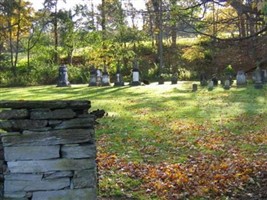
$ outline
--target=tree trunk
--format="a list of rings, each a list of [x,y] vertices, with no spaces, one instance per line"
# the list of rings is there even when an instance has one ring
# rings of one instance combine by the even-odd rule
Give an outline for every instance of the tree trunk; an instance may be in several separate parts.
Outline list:
[[[176,4],[176,0],[172,0],[171,3],[171,8],[172,6],[171,13],[171,24],[172,22],[171,29],[171,46],[174,50],[176,48],[177,38],[177,33],[176,29],[177,25],[176,19],[174,17],[172,13],[172,9],[175,8]]]
[[[55,5],[54,20],[54,60],[55,64],[58,64],[58,25],[57,10],[57,2],[58,2],[57,0]]]
[[[103,55],[104,53],[103,57],[104,69],[106,66],[105,67],[106,63],[106,1],[104,0],[102,0],[102,4],[101,6],[102,10],[101,15],[102,19],[101,19],[102,35],[102,43]]]
[[[246,37],[246,33],[245,20],[243,15],[241,15],[243,14],[239,15],[239,19],[240,27],[239,25],[240,29],[240,34],[239,32],[240,38]]]

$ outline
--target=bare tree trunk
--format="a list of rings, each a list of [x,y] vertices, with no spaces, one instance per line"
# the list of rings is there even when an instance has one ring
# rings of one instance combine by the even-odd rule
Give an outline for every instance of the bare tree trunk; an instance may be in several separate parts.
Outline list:
[[[104,71],[105,72],[107,71],[106,62],[106,1],[104,0],[102,0],[102,11],[101,15],[102,19],[101,21],[102,31],[102,46],[104,57],[103,55]]]
[[[153,18],[152,13],[153,13],[149,5],[150,4],[147,4],[147,8],[149,15],[148,17],[149,21],[149,30],[151,38],[151,44],[153,48],[155,45],[154,38],[153,23]]]
[[[18,20],[17,28],[16,39],[15,54],[14,67],[16,68],[18,60],[19,44],[20,40],[21,26],[21,0],[19,0],[18,5],[19,5]]]
[[[159,64],[159,74],[161,74],[161,71],[163,67],[163,30],[162,9],[162,0],[154,0],[152,1],[154,9],[154,10],[156,14],[156,26],[157,34],[156,41],[157,49],[158,59],[157,63]]]
[[[58,1],[56,1],[55,5],[54,20],[54,61],[57,65],[58,63],[58,21],[57,14],[58,10],[57,9],[57,5]]]
[[[172,16],[172,12],[171,14],[171,19],[172,23],[171,28],[171,46],[174,50],[176,47],[177,39],[177,35],[176,26],[177,26],[176,19]],[[176,5],[176,0],[172,0],[171,2],[171,6],[173,9]]]
[[[240,26],[239,24],[240,30],[240,34],[239,32],[240,38],[242,38],[246,36],[246,31],[245,22],[244,15],[240,14],[242,15],[239,15],[239,20]]]

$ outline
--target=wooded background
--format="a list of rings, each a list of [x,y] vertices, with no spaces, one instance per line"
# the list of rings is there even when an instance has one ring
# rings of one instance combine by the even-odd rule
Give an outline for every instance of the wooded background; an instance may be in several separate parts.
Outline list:
[[[267,48],[266,33],[267,28],[266,24],[267,4],[265,0],[219,0],[215,1],[209,0],[144,0],[145,9],[139,10],[135,8],[133,0],[103,0],[97,6],[94,1],[86,0],[69,10],[58,7],[60,0],[45,0],[41,9],[35,10],[30,2],[26,0],[0,0],[0,85],[30,85],[55,83],[57,76],[57,72],[59,64],[68,64],[71,83],[87,83],[91,66],[108,71],[112,77],[119,68],[126,79],[130,79],[133,60],[138,61],[142,77],[147,79],[156,80],[160,75],[168,79],[174,73],[178,73],[180,80],[197,79],[200,72],[205,71],[208,75],[215,74],[221,74],[227,66],[231,66],[235,72],[241,69],[248,71],[259,63],[262,67],[266,67]]]

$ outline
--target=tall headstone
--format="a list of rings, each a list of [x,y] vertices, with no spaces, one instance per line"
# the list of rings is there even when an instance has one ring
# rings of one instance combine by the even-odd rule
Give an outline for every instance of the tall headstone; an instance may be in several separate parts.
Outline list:
[[[164,84],[164,77],[161,75],[160,74],[158,84],[160,85]]]
[[[116,80],[114,84],[114,86],[124,86],[123,78],[119,68],[118,67],[116,74]]]
[[[92,67],[91,72],[90,70],[90,75],[89,86],[96,86],[97,84],[97,75],[95,67]]]
[[[208,84],[208,90],[211,91],[213,90],[214,86],[214,84],[212,80],[210,80]]]
[[[70,82],[68,80],[68,73],[67,66],[65,65],[61,65],[59,68],[59,75],[57,87],[66,87],[70,86]]]
[[[177,84],[178,80],[178,73],[174,73],[171,79],[171,84]]]
[[[205,73],[203,71],[200,75],[200,85],[202,86],[206,86],[208,84],[207,79],[207,77]]]
[[[229,79],[228,79],[224,81],[224,88],[225,90],[229,90],[231,85],[231,83]]]
[[[132,86],[136,86],[141,85],[140,78],[140,74],[137,60],[135,59],[133,63],[132,78],[131,86],[132,84]]]
[[[97,86],[101,86],[102,82],[102,71],[99,69],[97,69],[96,72],[96,84]]]
[[[239,70],[237,73],[236,79],[236,83],[237,87],[243,86],[247,84],[245,72],[243,70]]]
[[[257,67],[254,73],[255,82],[254,85],[255,89],[262,89],[263,87],[262,76],[262,72],[260,68],[261,67]]]
[[[102,81],[101,85],[104,86],[110,86],[110,78],[109,74],[105,69],[102,75]]]

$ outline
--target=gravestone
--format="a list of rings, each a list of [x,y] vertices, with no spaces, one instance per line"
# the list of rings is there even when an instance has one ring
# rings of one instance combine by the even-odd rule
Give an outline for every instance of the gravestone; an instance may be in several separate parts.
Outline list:
[[[90,72],[90,75],[89,86],[96,86],[97,84],[97,76],[96,69],[93,67]]]
[[[206,86],[208,84],[206,75],[204,72],[200,74],[200,85],[202,86]]]
[[[61,65],[59,68],[59,75],[57,87],[66,87],[70,86],[70,82],[68,80],[68,71],[66,65]]]
[[[96,86],[101,86],[102,82],[102,71],[99,69],[97,69],[96,72]]]
[[[198,88],[198,85],[196,84],[192,84],[192,92],[196,92]]]
[[[212,76],[212,80],[215,87],[216,86],[218,85],[218,79],[214,73]]]
[[[159,78],[158,84],[160,85],[164,84],[164,78],[165,77],[161,76]]]
[[[116,73],[116,82],[115,80],[114,86],[124,86],[123,78],[121,73],[119,69],[118,69]]]
[[[239,86],[243,86],[247,84],[245,72],[243,70],[239,70],[237,73],[236,80],[236,84],[239,88]]]
[[[101,85],[104,86],[110,86],[110,77],[107,71],[105,70],[102,75],[102,80]]]
[[[225,90],[229,90],[231,85],[231,83],[229,79],[228,79],[224,81],[224,88]]]
[[[262,81],[264,84],[267,83],[267,70],[265,69],[263,69],[262,72]]]
[[[171,79],[171,84],[177,84],[178,80],[178,74],[176,73],[174,73]]]
[[[263,87],[262,76],[262,72],[260,68],[261,67],[257,67],[254,73],[255,82],[254,85],[255,89],[262,89]]]
[[[208,90],[211,91],[213,90],[214,86],[214,84],[212,80],[210,82],[209,80],[208,86]]]
[[[137,60],[135,59],[133,63],[132,78],[131,86],[132,84],[132,86],[136,86],[141,85],[140,78],[140,74]]]

